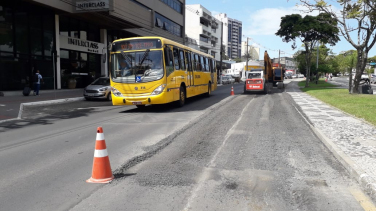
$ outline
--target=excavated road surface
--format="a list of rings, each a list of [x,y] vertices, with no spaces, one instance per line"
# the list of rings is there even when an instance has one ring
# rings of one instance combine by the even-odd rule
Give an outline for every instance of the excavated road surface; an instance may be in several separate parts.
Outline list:
[[[361,203],[357,201],[356,196],[362,195],[358,184],[352,181],[345,170],[309,128],[302,116],[297,111],[295,105],[288,94],[274,89],[273,94],[263,95],[237,95],[219,108],[207,112],[199,120],[173,138],[168,146],[150,158],[132,167],[123,169],[121,178],[116,179],[110,184],[103,186],[90,196],[75,206],[72,210],[259,210],[276,210],[280,211],[303,210],[363,210]]]

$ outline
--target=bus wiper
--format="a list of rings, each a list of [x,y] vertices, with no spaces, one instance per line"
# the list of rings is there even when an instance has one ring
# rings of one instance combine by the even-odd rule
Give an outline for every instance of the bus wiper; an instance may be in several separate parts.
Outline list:
[[[139,63],[139,65],[140,67],[148,55],[150,51],[150,49],[147,49],[143,55],[142,58]]]
[[[123,51],[121,51],[122,56],[127,60],[131,67],[132,67],[132,59],[130,58],[128,57],[130,56],[126,55],[127,54]]]

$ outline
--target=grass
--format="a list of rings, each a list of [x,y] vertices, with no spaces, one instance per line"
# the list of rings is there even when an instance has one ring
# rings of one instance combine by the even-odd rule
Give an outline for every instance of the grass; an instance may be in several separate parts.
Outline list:
[[[321,88],[332,87],[336,87],[338,86],[325,82],[325,79],[321,78],[320,78],[317,85],[315,82],[309,83],[309,88]],[[298,84],[299,87],[305,87],[306,82],[305,80],[300,82]]]
[[[323,80],[320,80],[318,85],[310,83],[308,88],[302,88],[301,90],[312,96],[313,96],[322,101],[337,108],[355,116],[363,119],[372,124],[376,126],[376,95],[362,94],[349,94],[348,89],[344,89],[332,88],[337,86],[328,83]],[[300,88],[305,86],[305,81],[299,83]]]

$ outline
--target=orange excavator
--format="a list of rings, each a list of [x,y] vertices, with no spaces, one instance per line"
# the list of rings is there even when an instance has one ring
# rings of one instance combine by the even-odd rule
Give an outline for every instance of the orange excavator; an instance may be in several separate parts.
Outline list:
[[[265,77],[267,81],[268,82],[273,84],[273,86],[277,86],[277,83],[279,82],[281,83],[283,87],[284,73],[285,72],[284,68],[280,67],[273,67],[271,60],[267,52],[268,51],[265,51],[264,56],[264,71]]]

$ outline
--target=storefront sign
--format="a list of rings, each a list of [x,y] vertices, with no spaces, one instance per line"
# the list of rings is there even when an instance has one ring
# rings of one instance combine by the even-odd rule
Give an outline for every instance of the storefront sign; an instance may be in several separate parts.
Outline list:
[[[65,49],[78,51],[97,54],[102,54],[107,51],[104,50],[105,46],[103,43],[99,43],[75,38],[69,37],[62,35],[60,35],[60,48]]]
[[[110,10],[110,3],[112,3],[112,0],[76,0],[75,9],[76,12],[95,11],[106,11]]]

